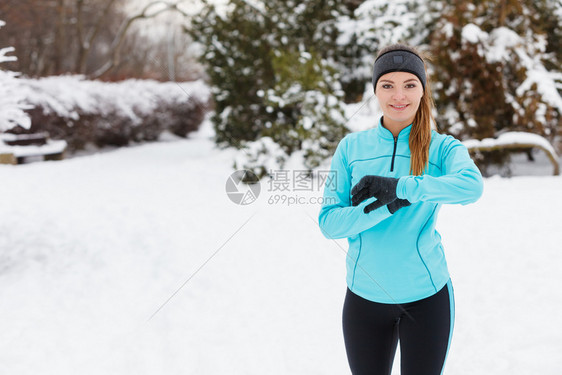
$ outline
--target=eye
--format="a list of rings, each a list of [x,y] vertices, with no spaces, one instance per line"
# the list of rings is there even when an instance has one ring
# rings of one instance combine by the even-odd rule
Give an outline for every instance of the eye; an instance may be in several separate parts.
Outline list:
[[[388,89],[392,88],[392,85],[388,84],[383,84],[380,86],[384,89]]]
[[[406,88],[414,88],[418,86],[414,83],[410,83],[406,85]]]

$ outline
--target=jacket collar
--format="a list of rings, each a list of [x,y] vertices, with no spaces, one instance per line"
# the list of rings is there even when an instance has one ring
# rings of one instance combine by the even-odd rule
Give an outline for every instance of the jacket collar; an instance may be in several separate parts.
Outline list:
[[[382,121],[383,117],[381,117],[378,122],[378,125],[376,129],[377,135],[386,140],[394,141],[394,136],[391,131],[386,128],[382,125]],[[399,132],[398,137],[398,141],[409,141],[409,136],[412,128],[412,124],[411,124],[406,127]]]

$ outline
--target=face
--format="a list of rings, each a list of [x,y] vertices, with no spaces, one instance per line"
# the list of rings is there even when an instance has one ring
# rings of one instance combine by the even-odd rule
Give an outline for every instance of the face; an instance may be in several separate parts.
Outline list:
[[[412,123],[419,106],[423,93],[423,87],[416,75],[405,72],[392,72],[384,75],[378,80],[375,93],[383,112],[385,127],[394,129],[402,129]]]

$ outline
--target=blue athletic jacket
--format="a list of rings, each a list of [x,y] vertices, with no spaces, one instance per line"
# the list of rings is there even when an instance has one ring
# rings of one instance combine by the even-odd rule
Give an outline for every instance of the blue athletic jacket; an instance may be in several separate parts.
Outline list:
[[[383,303],[405,303],[428,297],[439,291],[450,280],[440,235],[435,228],[438,211],[442,204],[466,204],[474,202],[481,196],[483,188],[482,176],[470,157],[465,146],[455,138],[432,131],[428,168],[423,176],[409,175],[410,165],[409,136],[412,125],[405,127],[395,139],[391,132],[382,126],[379,119],[379,126],[368,130],[349,134],[341,140],[332,158],[331,171],[335,178],[333,183],[324,185],[324,202],[319,214],[319,225],[323,234],[330,239],[347,238],[349,245],[347,260],[347,285],[352,292],[368,300]],[[410,201],[412,205],[400,209],[392,216],[386,205],[365,215],[362,209],[376,199],[371,197],[354,208],[351,204],[351,189],[364,175],[375,175],[399,178],[396,196]]]

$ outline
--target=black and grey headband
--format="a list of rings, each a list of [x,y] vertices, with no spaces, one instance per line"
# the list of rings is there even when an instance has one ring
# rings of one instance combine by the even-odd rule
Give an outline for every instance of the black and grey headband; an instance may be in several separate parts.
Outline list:
[[[416,75],[421,82],[425,91],[426,81],[426,76],[424,63],[422,59],[416,54],[407,50],[391,50],[379,56],[375,61],[373,75],[373,86],[376,91],[376,85],[381,76],[393,72],[407,72]]]

